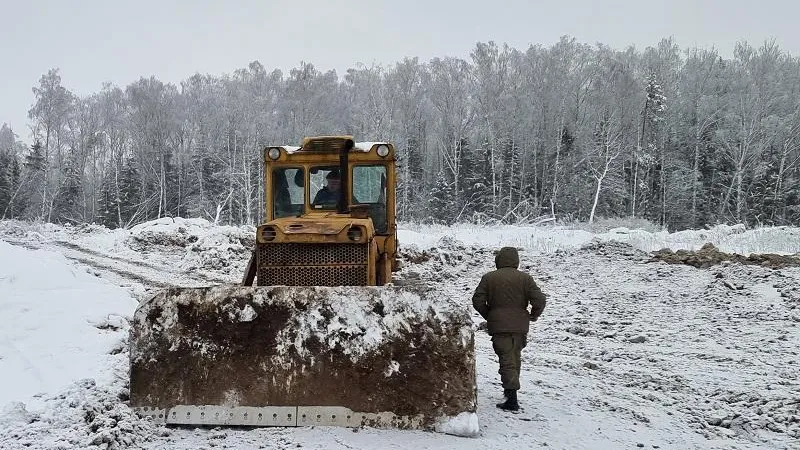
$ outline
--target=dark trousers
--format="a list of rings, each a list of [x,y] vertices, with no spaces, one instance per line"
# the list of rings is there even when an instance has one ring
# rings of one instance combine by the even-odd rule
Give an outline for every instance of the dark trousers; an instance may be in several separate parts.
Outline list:
[[[526,334],[522,333],[494,333],[492,337],[493,348],[499,359],[499,372],[504,389],[519,390],[520,387],[519,378],[521,367],[521,350],[526,346],[527,340]]]

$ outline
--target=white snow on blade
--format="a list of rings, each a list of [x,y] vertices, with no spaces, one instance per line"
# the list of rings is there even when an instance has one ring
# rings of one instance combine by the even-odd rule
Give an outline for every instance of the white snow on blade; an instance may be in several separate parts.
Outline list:
[[[60,254],[42,250],[32,251],[17,247],[0,240],[0,372],[5,387],[0,387],[0,406],[12,401],[28,402],[32,396],[41,392],[55,392],[74,380],[91,377],[106,383],[112,378],[111,365],[125,362],[126,355],[109,355],[113,351],[121,352],[127,337],[127,318],[132,316],[136,303],[125,290],[88,273],[85,269],[72,265]]]
[[[247,304],[241,309],[236,308],[229,304],[225,305],[229,309],[228,313],[230,318],[234,321],[243,322],[250,322],[256,318],[257,314],[251,305]]]
[[[478,416],[476,413],[467,412],[463,412],[453,417],[440,418],[434,429],[438,432],[459,436],[470,437],[476,437],[480,434]]]
[[[385,377],[390,377],[395,374],[400,372],[400,365],[398,361],[392,360],[389,364],[384,372]]]
[[[453,305],[441,298],[422,297],[412,292],[402,291],[398,294],[394,291],[365,289],[356,287],[341,287],[326,290],[327,299],[325,303],[330,305],[332,316],[324,321],[323,312],[313,307],[293,315],[294,322],[288,327],[280,332],[276,340],[279,354],[288,355],[296,352],[307,357],[306,344],[312,338],[323,343],[326,348],[339,348],[354,361],[374,350],[390,337],[402,335],[426,317],[433,317],[436,323],[447,323],[454,311]],[[379,304],[383,305],[383,313],[377,314],[373,310],[376,304],[376,295]],[[320,329],[320,323],[327,323],[326,329]],[[454,310],[460,313],[463,309]],[[294,334],[294,340],[289,339]],[[275,361],[278,365],[283,362]]]
[[[431,324],[453,324],[460,327],[461,344],[468,345],[471,325],[469,314],[462,306],[440,296],[422,296],[410,291],[369,287],[302,287],[287,289],[278,288],[276,292],[253,291],[250,287],[225,286],[201,291],[188,290],[164,303],[160,296],[154,300],[160,309],[159,320],[149,328],[140,330],[142,343],[157,342],[149,333],[172,329],[177,326],[176,320],[179,305],[198,302],[220,305],[222,312],[235,321],[252,321],[258,312],[250,304],[240,308],[227,300],[231,297],[244,297],[252,295],[253,305],[263,305],[275,302],[292,305],[303,304],[304,308],[295,308],[290,319],[279,332],[276,341],[277,355],[272,359],[274,364],[285,365],[297,355],[310,358],[309,342],[321,343],[325,348],[337,349],[354,361],[372,352],[383,343],[404,335],[415,327]],[[187,342],[181,333],[177,333],[171,349],[177,350],[181,344],[187,344],[203,353],[213,349],[208,342],[200,340]],[[145,345],[131,350],[133,360],[150,356]],[[437,329],[430,329],[429,333],[437,333]]]
[[[222,406],[231,407],[235,407],[240,405],[242,396],[238,391],[234,390],[227,390],[223,395],[223,399]]]

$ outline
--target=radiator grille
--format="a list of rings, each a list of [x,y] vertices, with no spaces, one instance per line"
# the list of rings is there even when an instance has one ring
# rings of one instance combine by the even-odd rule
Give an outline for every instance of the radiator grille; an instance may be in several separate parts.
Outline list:
[[[367,284],[368,245],[364,244],[314,244],[276,243],[259,245],[257,285],[299,285],[338,286],[342,285],[353,286],[363,286]]]
[[[297,267],[261,267],[258,273],[258,285],[314,286],[363,286],[367,284],[366,265],[359,266],[319,266]]]

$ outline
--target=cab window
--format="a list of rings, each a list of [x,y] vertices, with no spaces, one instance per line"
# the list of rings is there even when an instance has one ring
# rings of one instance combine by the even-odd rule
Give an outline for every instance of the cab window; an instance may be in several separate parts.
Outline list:
[[[311,206],[314,210],[325,209],[336,209],[340,195],[340,191],[344,188],[341,184],[341,178],[338,166],[318,166],[311,169],[310,176],[310,192],[312,197]]]
[[[291,216],[296,216],[302,214],[304,209],[304,199],[305,191],[303,186],[304,182],[304,170],[301,168],[277,168],[272,170],[273,190],[273,218],[279,218]]]
[[[351,201],[352,204],[357,204],[368,205],[368,213],[372,220],[377,233],[385,233],[388,227],[387,223],[386,206],[386,167],[382,165],[360,166],[353,166],[353,195]]]

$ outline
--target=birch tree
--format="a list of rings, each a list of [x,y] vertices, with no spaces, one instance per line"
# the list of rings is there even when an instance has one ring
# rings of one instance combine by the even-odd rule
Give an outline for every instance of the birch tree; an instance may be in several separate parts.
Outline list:
[[[642,50],[583,44],[567,35],[551,46],[533,45],[523,51],[491,42],[476,44],[466,60],[446,55],[426,61],[410,57],[394,64],[353,67],[342,74],[304,62],[285,73],[253,61],[229,74],[188,75],[177,87],[150,76],[124,86],[104,85],[97,92],[77,97],[62,86],[58,69],[49,70],[34,85],[35,100],[29,112],[35,145],[0,157],[0,199],[5,216],[57,221],[100,221],[109,226],[128,226],[163,216],[186,215],[231,224],[259,222],[264,203],[261,151],[268,144],[298,144],[305,135],[352,133],[360,140],[387,140],[395,144],[398,161],[398,214],[404,220],[429,220],[440,208],[429,202],[431,192],[452,192],[452,220],[491,223],[548,220],[595,220],[601,216],[635,216],[673,229],[702,226],[720,221],[785,224],[800,221],[800,61],[769,41],[756,47],[741,42],[732,58],[724,58],[712,49],[689,48],[682,53],[670,38]]]

